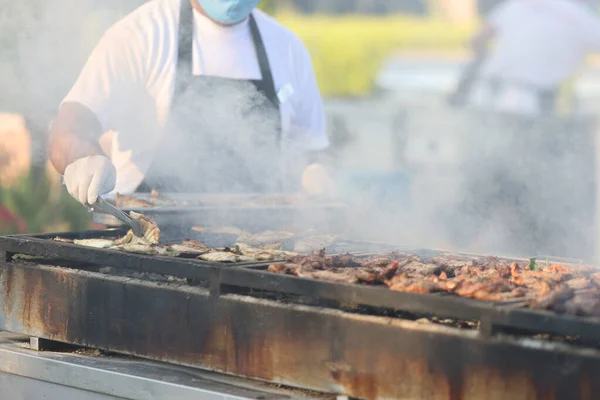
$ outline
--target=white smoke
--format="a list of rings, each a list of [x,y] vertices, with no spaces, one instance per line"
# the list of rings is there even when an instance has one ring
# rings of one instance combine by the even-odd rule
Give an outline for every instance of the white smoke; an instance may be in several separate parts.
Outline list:
[[[539,256],[559,256],[594,261],[596,245],[595,195],[595,121],[581,117],[569,119],[543,118],[533,121],[466,110],[457,110],[438,105],[423,107],[412,104],[399,104],[388,99],[374,100],[370,107],[388,111],[387,115],[380,115],[379,130],[367,130],[367,124],[354,124],[363,140],[360,144],[346,150],[348,159],[367,160],[377,156],[381,159],[398,157],[401,161],[401,173],[396,173],[396,180],[402,180],[402,171],[411,183],[396,191],[392,199],[380,195],[381,187],[370,184],[371,192],[365,191],[365,187],[348,185],[344,189],[348,198],[357,200],[361,213],[354,213],[353,231],[362,238],[404,244],[410,248],[442,248],[481,253],[528,257]],[[397,146],[376,143],[391,135],[392,117],[403,110],[407,111],[407,122]],[[391,171],[395,168],[388,161],[370,169]],[[393,179],[379,185],[393,185]],[[367,119],[368,110],[361,116]],[[368,162],[362,165],[369,170]]]

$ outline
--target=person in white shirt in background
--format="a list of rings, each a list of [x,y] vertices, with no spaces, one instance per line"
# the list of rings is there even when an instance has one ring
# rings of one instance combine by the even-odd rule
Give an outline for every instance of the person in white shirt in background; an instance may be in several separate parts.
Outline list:
[[[100,195],[117,191],[123,193],[151,190],[197,192],[265,192],[283,190],[287,182],[300,182],[309,193],[319,195],[331,194],[334,186],[326,167],[317,161],[328,146],[323,105],[308,52],[297,36],[256,7],[261,0],[152,0],[135,10],[108,30],[96,46],[76,82],[62,103],[51,128],[48,147],[50,160],[63,177],[69,193],[83,204],[92,205]],[[118,132],[113,136],[109,154],[105,154],[98,140],[108,131]]]
[[[572,77],[578,68],[583,65],[588,54],[600,51],[600,21],[589,0],[507,0],[492,10],[483,27],[473,40],[474,49],[478,52],[484,52],[493,38],[496,46],[489,54],[482,66],[480,76],[471,94],[469,103],[474,106],[509,113],[533,116],[554,112],[554,102],[558,88],[567,80]]]

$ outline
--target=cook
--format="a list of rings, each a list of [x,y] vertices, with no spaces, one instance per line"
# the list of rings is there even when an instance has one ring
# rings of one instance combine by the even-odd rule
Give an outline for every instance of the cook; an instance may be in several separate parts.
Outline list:
[[[470,97],[470,103],[475,106],[511,113],[534,115],[554,113],[557,90],[567,80],[572,77],[590,52],[600,52],[600,22],[590,0],[506,0],[492,10],[483,27],[473,40],[475,50],[479,52],[485,51],[490,41],[495,38],[495,47],[482,65],[481,77],[475,85]]]
[[[153,0],[138,8],[107,30],[93,51],[73,87],[62,103],[51,128],[49,140],[49,157],[54,166],[62,174],[69,193],[83,204],[94,204],[98,196],[114,191],[124,192],[157,190],[195,192],[261,192],[294,190],[296,181],[312,194],[332,194],[333,182],[323,161],[328,142],[323,107],[309,54],[299,38],[272,18],[256,8],[260,0]]]

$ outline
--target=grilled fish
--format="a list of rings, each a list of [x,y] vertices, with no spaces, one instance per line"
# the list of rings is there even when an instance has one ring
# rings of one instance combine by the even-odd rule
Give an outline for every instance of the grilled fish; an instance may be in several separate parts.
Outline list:
[[[189,239],[185,239],[179,244],[174,244],[170,246],[173,250],[186,254],[194,254],[199,255],[207,253],[212,249],[200,242],[193,240]]]
[[[280,259],[284,259],[288,256],[294,256],[297,254],[289,252],[278,250],[272,250],[255,248],[243,243],[236,243],[236,250],[240,252],[242,255],[253,258],[256,261],[270,261]]]
[[[232,252],[222,251],[218,251],[214,252],[210,252],[199,256],[198,258],[206,261],[217,262],[238,262],[251,261],[255,261],[255,259],[251,257],[236,254]]]
[[[132,230],[129,230],[125,236],[115,241],[115,245],[120,246],[126,244],[155,245],[159,244],[160,240],[160,230],[155,221],[141,214],[130,211],[130,217],[138,221],[142,227],[143,233],[143,237],[138,237],[134,235]]]
[[[149,243],[156,244],[160,243],[160,230],[157,225],[155,221],[141,214],[130,211],[130,217],[138,221],[140,224],[144,233],[144,237]]]
[[[54,240],[54,241],[66,243],[73,243],[75,242],[71,239],[64,238],[58,237],[56,237],[52,239]]]
[[[139,199],[133,196],[123,195],[116,193],[116,198],[115,205],[119,208],[142,208],[151,207],[152,204],[144,200]]]
[[[141,254],[153,255],[158,254],[152,245],[136,243],[124,243],[124,244],[116,246],[115,249],[126,252]]]
[[[160,245],[151,245],[140,243],[127,243],[122,245],[114,247],[114,249],[126,252],[139,254],[154,255],[167,256],[176,257],[180,255],[180,253],[168,246]]]
[[[115,246],[115,240],[107,239],[83,239],[81,240],[73,240],[73,243],[78,245],[102,249],[107,249]]]

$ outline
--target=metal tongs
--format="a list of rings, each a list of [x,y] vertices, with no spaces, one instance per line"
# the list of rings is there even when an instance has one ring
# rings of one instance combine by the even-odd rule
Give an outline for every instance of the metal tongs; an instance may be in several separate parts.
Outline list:
[[[92,206],[88,206],[89,211],[94,212],[110,215],[116,218],[127,225],[130,226],[135,236],[140,237],[144,236],[143,230],[139,222],[133,219],[127,214],[111,204],[107,202],[100,197],[98,197],[96,203]],[[64,175],[61,175],[60,180],[62,185],[65,185]]]
[[[135,236],[140,237],[144,236],[142,227],[138,221],[132,218],[124,212],[119,209],[111,204],[107,202],[100,197],[98,197],[94,205],[89,207],[90,211],[106,214],[113,216],[122,222],[130,226]]]

